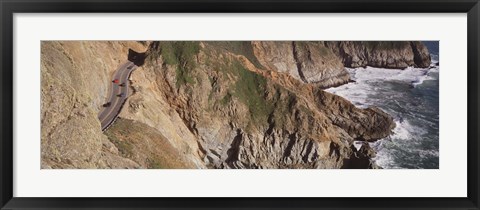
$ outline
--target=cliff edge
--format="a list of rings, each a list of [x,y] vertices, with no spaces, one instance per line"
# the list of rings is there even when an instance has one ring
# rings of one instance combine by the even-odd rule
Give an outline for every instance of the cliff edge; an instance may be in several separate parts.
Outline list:
[[[52,41],[42,43],[42,89],[41,119],[42,127],[42,168],[376,168],[371,159],[375,154],[367,143],[389,136],[395,126],[391,116],[374,106],[366,109],[358,108],[342,97],[323,91],[324,88],[340,85],[351,81],[345,67],[357,67],[372,66],[385,68],[426,67],[430,65],[430,56],[425,46],[420,42],[310,42],[304,41],[282,42],[259,41],[243,42],[78,42]],[[129,48],[146,54],[141,66],[131,74],[131,93],[115,124],[102,134],[97,114],[105,100],[114,70],[127,59]],[[358,151],[352,144],[359,141],[365,143]]]

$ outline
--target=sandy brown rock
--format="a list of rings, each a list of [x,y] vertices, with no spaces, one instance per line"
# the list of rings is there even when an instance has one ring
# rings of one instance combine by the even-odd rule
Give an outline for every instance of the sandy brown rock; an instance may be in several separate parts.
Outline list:
[[[170,110],[171,116],[179,117],[182,121],[175,121],[175,127],[186,127],[181,135],[197,143],[198,147],[197,153],[189,151],[202,159],[206,166],[212,168],[340,168],[353,154],[351,147],[353,140],[372,140],[387,136],[393,126],[391,118],[378,109],[359,109],[343,98],[324,92],[316,85],[305,83],[291,76],[291,72],[278,70],[278,64],[263,62],[276,59],[257,57],[262,66],[255,64],[242,53],[238,54],[208,43],[173,43],[159,42],[152,45],[148,52],[149,57],[144,67],[144,74],[154,79],[150,88],[139,84],[140,91],[130,99],[129,111],[123,115],[135,120],[139,113],[153,109],[144,106],[154,99],[162,101],[155,103],[165,108],[154,108],[160,110]],[[176,57],[169,49],[177,49],[176,54],[185,57]],[[309,60],[305,58],[312,66],[320,60]],[[158,90],[157,97],[147,96]],[[143,120],[154,117],[142,114]],[[373,125],[362,125],[369,122]],[[307,48],[305,52],[314,50]],[[134,81],[137,77],[134,72]]]
[[[354,151],[353,141],[372,141],[388,136],[394,126],[391,116],[376,108],[360,109],[341,97],[325,92],[322,88],[345,83],[349,78],[338,56],[322,42],[220,42],[154,42],[148,43],[126,42],[42,42],[42,168],[304,168],[337,168],[357,166],[370,167],[370,150]],[[111,75],[128,53],[129,47],[141,53],[146,50],[147,57],[142,67],[134,71],[131,77],[131,95],[120,114],[120,120],[105,134],[101,132],[97,114],[107,94]],[[366,155],[359,164],[351,158],[359,156],[359,152]],[[421,50],[415,54],[421,59],[424,55]]]
[[[341,85],[346,83],[350,80],[350,76],[336,55],[329,49],[324,46],[323,42],[293,42],[293,52],[297,65],[300,76],[305,83],[314,83],[319,85],[317,86],[324,88]]]
[[[114,125],[105,132],[114,145],[117,147],[121,156],[128,158],[139,164],[141,168],[152,168],[156,169],[173,168],[196,168],[193,162],[189,161],[184,153],[175,148],[165,136],[163,136],[161,132],[145,124],[135,121],[124,119],[119,119],[114,124]]]
[[[277,71],[283,73],[287,73],[294,78],[302,81],[305,83],[312,83],[324,88],[344,84],[350,80],[350,76],[343,66],[340,59],[328,48],[321,42],[311,42],[297,41],[289,42],[267,41],[255,41],[257,42],[252,42],[254,53],[263,66],[268,67],[268,69]]]
[[[96,117],[106,96],[111,75],[120,63],[126,61],[127,48],[140,49],[147,47],[135,42],[96,42],[42,41],[41,46],[41,140],[42,168],[135,168],[139,166],[137,163],[119,156],[100,129],[100,123]]]
[[[317,92],[316,102],[320,108],[326,111],[333,124],[340,127],[347,132],[350,136],[356,140],[367,141],[374,141],[387,136],[391,134],[391,130],[396,126],[393,122],[393,118],[378,108],[373,107],[365,109],[360,109],[353,106],[347,101],[339,96],[321,91],[323,92]]]
[[[431,63],[431,59],[430,54],[427,48],[422,42],[416,41],[412,41],[410,42],[414,55],[414,61],[417,67],[425,68],[429,67]]]
[[[410,41],[325,41],[325,46],[333,51],[342,61],[345,67],[353,67],[351,68],[370,66],[384,68],[405,68],[411,66],[426,68],[430,65],[430,55],[423,43]]]
[[[298,71],[297,65],[297,61],[295,60],[293,48],[294,44],[290,41],[253,41],[251,43],[253,47],[255,56],[256,56],[262,65],[269,69],[279,72],[283,73],[287,73],[297,80],[302,80]]]

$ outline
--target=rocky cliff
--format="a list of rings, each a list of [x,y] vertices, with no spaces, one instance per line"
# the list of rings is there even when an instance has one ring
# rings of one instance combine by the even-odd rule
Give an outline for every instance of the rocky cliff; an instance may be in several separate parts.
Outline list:
[[[243,43],[191,42],[153,42],[147,52],[148,56],[142,71],[133,72],[132,78],[136,92],[129,100],[127,108],[122,112],[122,117],[147,124],[168,135],[178,144],[186,144],[190,152],[198,156],[205,167],[212,168],[342,168],[351,158],[356,156],[352,144],[354,140],[365,141],[372,141],[389,135],[394,125],[390,116],[377,109],[358,109],[345,99],[325,92],[317,85],[309,83],[292,75],[295,71],[288,71],[288,65],[296,67],[298,56],[304,60],[303,68],[312,68],[316,62],[324,66],[333,65],[341,65],[336,57],[332,56],[322,64],[322,60],[315,57],[319,52],[315,52],[310,55],[293,55],[293,51],[282,56],[282,50],[278,49],[278,55],[265,54],[275,49],[264,50],[259,53],[259,43],[254,43],[251,48]],[[300,48],[301,53],[307,53],[312,46],[296,46],[291,43],[279,43],[289,49]],[[366,168],[372,165],[368,161],[362,167]],[[150,82],[140,83],[145,78],[149,78]],[[263,48],[279,46],[265,44]],[[282,59],[288,62],[281,63]]]
[[[341,97],[325,92],[322,88],[339,85],[349,81],[349,76],[343,66],[368,65],[375,63],[383,67],[410,65],[420,66],[430,60],[421,43],[408,42],[410,51],[402,44],[397,48],[383,51],[386,55],[369,48],[379,49],[378,44],[363,46],[356,42],[345,44],[338,42],[102,42],[82,42],[42,42],[42,168],[367,168],[376,167],[369,160],[375,153],[365,144],[358,152],[353,145],[354,141],[366,142],[380,139],[389,135],[394,126],[392,118],[377,108],[360,109]],[[111,76],[118,65],[125,60],[129,48],[139,52],[146,52],[146,58],[131,77],[131,95],[120,114],[120,119],[103,134],[100,129],[97,114],[106,97]],[[404,57],[398,55],[390,62],[394,53],[406,53]],[[360,55],[360,49],[371,49]]]
[[[279,72],[285,72],[289,74],[293,77],[306,83],[316,84],[320,87],[329,87],[339,85],[348,82],[350,78],[347,71],[344,69],[340,59],[329,49],[321,42],[288,42],[258,41],[252,43],[254,49],[254,53],[262,65],[272,70]]]
[[[120,167],[135,168],[139,165],[128,159],[119,156],[116,148],[98,128],[99,124],[97,114],[107,94],[110,76],[126,55],[128,48],[132,48],[140,50],[146,47],[135,43],[105,42],[66,42],[44,41],[41,44],[41,142],[42,168],[93,168]]]
[[[353,68],[370,66],[384,68],[405,68],[411,66],[426,68],[431,64],[429,51],[424,44],[418,41],[325,41],[325,46],[330,49],[341,59],[344,66]]]
[[[125,154],[130,150],[136,151],[134,146],[125,141],[120,141],[125,133],[116,136],[106,135],[99,129],[100,124],[97,115],[107,96],[109,83],[116,68],[125,61],[129,49],[140,51],[145,51],[149,45],[133,42],[99,42],[87,41],[83,42],[71,41],[42,41],[41,47],[41,167],[45,169],[52,168],[147,168],[151,164],[161,162],[153,155],[149,161],[138,161],[139,158],[133,158]],[[192,167],[188,163],[175,164],[175,167]],[[157,133],[152,144],[162,140]],[[137,153],[145,153],[145,150]]]

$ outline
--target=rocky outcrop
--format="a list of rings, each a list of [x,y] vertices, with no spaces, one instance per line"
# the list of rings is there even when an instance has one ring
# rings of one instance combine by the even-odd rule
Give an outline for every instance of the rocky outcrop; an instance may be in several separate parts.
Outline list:
[[[332,94],[327,94],[319,91],[315,101],[318,106],[327,113],[333,124],[340,127],[356,140],[367,141],[375,141],[381,138],[388,136],[395,125],[392,121],[392,119],[389,115],[377,108],[373,107],[359,110],[350,104],[344,101],[344,99]]]
[[[431,62],[428,50],[423,43],[416,41],[325,41],[325,46],[333,51],[341,60],[344,66],[353,68],[370,66],[384,68],[405,68],[411,66],[425,68],[429,66]]]
[[[344,67],[349,67],[353,68],[370,66],[384,68],[405,68],[411,66],[425,68],[431,64],[430,55],[427,48],[423,43],[416,41],[390,41],[386,42],[352,41],[321,41],[315,42],[295,41],[291,42],[279,41],[255,41],[251,43],[255,56],[262,65],[268,69],[283,73],[287,73],[296,79],[306,83],[310,83],[323,88],[341,85],[350,81],[350,76]]]
[[[266,41],[252,42],[255,55],[263,66],[267,67],[272,70],[280,72],[287,72],[293,77],[306,83],[311,83],[323,88],[340,85],[347,83],[350,79],[348,72],[345,70],[340,60],[330,49],[326,48],[323,42],[308,42],[298,41],[288,42]]]
[[[97,118],[97,114],[107,94],[110,78],[114,71],[123,60],[129,48],[141,50],[147,47],[134,42],[110,42],[42,41],[41,46],[41,162],[42,168],[136,168],[141,167],[136,163],[119,155],[118,150],[99,129],[100,123]]]
[[[293,48],[294,44],[290,41],[254,41],[250,43],[253,47],[253,51],[255,55],[261,64],[265,67],[272,70],[283,73],[287,73],[294,78],[303,81],[300,75],[297,65],[298,65],[293,52],[294,52]]]
[[[274,56],[261,57],[259,53],[255,53],[259,63],[255,64],[246,52],[235,53],[227,48],[206,42],[157,42],[152,44],[142,71],[134,71],[132,78],[136,94],[129,99],[128,105],[121,115],[126,118],[148,124],[161,132],[167,139],[182,136],[172,144],[177,145],[187,154],[198,155],[206,167],[211,168],[341,168],[351,158],[355,156],[352,147],[353,141],[372,141],[389,135],[394,124],[390,117],[378,109],[359,109],[343,98],[325,92],[317,85],[295,79],[285,66],[297,66],[293,53],[293,44],[289,42],[292,52],[284,55],[291,59],[284,63],[276,62]],[[297,54],[300,58],[305,60],[304,66],[308,68],[321,60]],[[294,46],[301,49],[302,53],[314,52],[313,46]],[[150,82],[140,84],[137,80],[144,78],[151,78]],[[178,119],[167,122],[163,119]],[[287,47],[286,42],[278,45]],[[275,46],[265,44],[266,48]],[[259,46],[253,45],[254,51]],[[158,125],[158,121],[165,122]],[[181,144],[191,145],[186,147]],[[165,129],[170,126],[174,128]]]
[[[108,94],[108,87],[115,69],[121,64],[126,61],[129,49],[144,53],[148,46],[137,42],[51,41],[42,41],[41,46],[41,165],[42,169],[59,168],[145,168],[162,165],[181,168],[186,167],[190,168],[198,166],[188,159],[186,160],[176,159],[178,163],[165,163],[161,161],[168,157],[179,157],[177,148],[173,148],[168,151],[157,152],[153,155],[146,150],[144,144],[159,145],[168,149],[171,143],[164,140],[161,135],[155,132],[146,125],[135,127],[138,133],[125,136],[127,131],[115,132],[111,135],[106,135],[101,130],[97,115]],[[113,132],[121,124],[121,120],[111,128]],[[136,142],[149,137],[153,140],[150,142]],[[139,138],[124,140],[135,135]],[[174,123],[168,121],[169,126]],[[140,67],[137,71],[141,71]]]
[[[375,154],[366,146],[357,151],[353,142],[370,142],[389,136],[394,126],[392,118],[378,108],[359,109],[342,97],[325,92],[321,89],[348,82],[349,77],[343,66],[343,58],[339,57],[333,43],[319,42],[153,42],[145,44],[134,42],[42,42],[42,168],[357,168],[369,168],[376,167],[369,160]],[[143,65],[131,74],[131,95],[119,115],[120,119],[105,133],[101,132],[97,114],[106,97],[111,75],[128,54],[129,47],[137,52],[145,52],[146,59],[141,61]],[[426,62],[424,51],[418,43],[411,43],[419,51],[411,53],[413,62]]]
[[[168,139],[158,130],[140,122],[121,118],[116,121],[105,133],[109,139],[118,149],[120,155],[137,163],[143,168],[165,169],[172,168],[199,168],[193,162],[189,160],[189,156],[183,154],[178,148],[174,147]]]
[[[421,42],[416,41],[412,41],[410,42],[414,55],[414,62],[418,67],[425,68],[429,67],[431,63],[431,59],[430,54],[427,47]]]

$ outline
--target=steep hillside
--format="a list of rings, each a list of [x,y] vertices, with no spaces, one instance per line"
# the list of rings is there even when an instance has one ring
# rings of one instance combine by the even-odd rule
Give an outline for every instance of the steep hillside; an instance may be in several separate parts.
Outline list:
[[[339,85],[346,83],[350,80],[348,73],[343,67],[341,61],[330,49],[326,48],[323,42],[301,42],[303,41],[286,42],[258,41],[250,43],[253,45],[255,54],[262,64],[272,70],[280,72],[287,72],[293,77],[306,83],[311,83],[324,88]]]
[[[208,168],[339,168],[356,153],[352,148],[352,141],[357,140],[371,141],[387,136],[394,125],[390,117],[378,109],[358,109],[343,98],[324,92],[317,86],[297,80],[287,72],[283,73],[277,69],[270,69],[265,57],[254,55],[258,62],[252,61],[252,54],[245,50],[233,51],[228,46],[207,42],[154,42],[147,53],[148,57],[142,71],[136,71],[132,76],[136,93],[129,100],[129,106],[121,113],[122,117],[147,124],[158,129],[176,144],[199,156]],[[147,83],[136,82],[148,77],[151,81]],[[315,58],[320,64],[322,59]]]
[[[422,43],[412,42],[385,44],[365,42],[117,42],[63,42],[42,42],[42,168],[374,168],[369,159],[376,154],[365,144],[358,152],[353,145],[354,141],[373,141],[389,136],[395,125],[391,117],[378,108],[360,109],[341,97],[325,92],[323,88],[340,85],[350,81],[349,75],[344,68],[369,65],[391,68],[399,68],[405,66],[423,66],[431,60]],[[129,49],[139,52],[145,52],[146,58],[131,76],[131,93],[115,124],[102,134],[97,115],[106,98],[114,70],[127,59]]]
[[[135,168],[140,166],[132,161],[119,156],[117,149],[98,128],[100,124],[97,118],[97,114],[108,92],[107,88],[111,75],[124,58],[129,48],[141,50],[147,47],[135,42],[110,42],[42,41],[41,46],[41,139],[42,168],[97,168],[122,167]]]
[[[124,143],[120,141],[114,141],[122,138],[114,138],[107,136],[99,129],[100,123],[97,116],[101,106],[105,102],[111,78],[116,68],[127,59],[128,49],[133,49],[137,51],[145,51],[148,45],[141,44],[136,42],[108,42],[44,41],[41,45],[41,137],[42,168],[146,168],[150,166],[147,162],[124,156]],[[164,158],[163,153],[155,155],[156,159]],[[188,163],[173,166],[186,167]],[[161,141],[156,137],[152,142]]]

